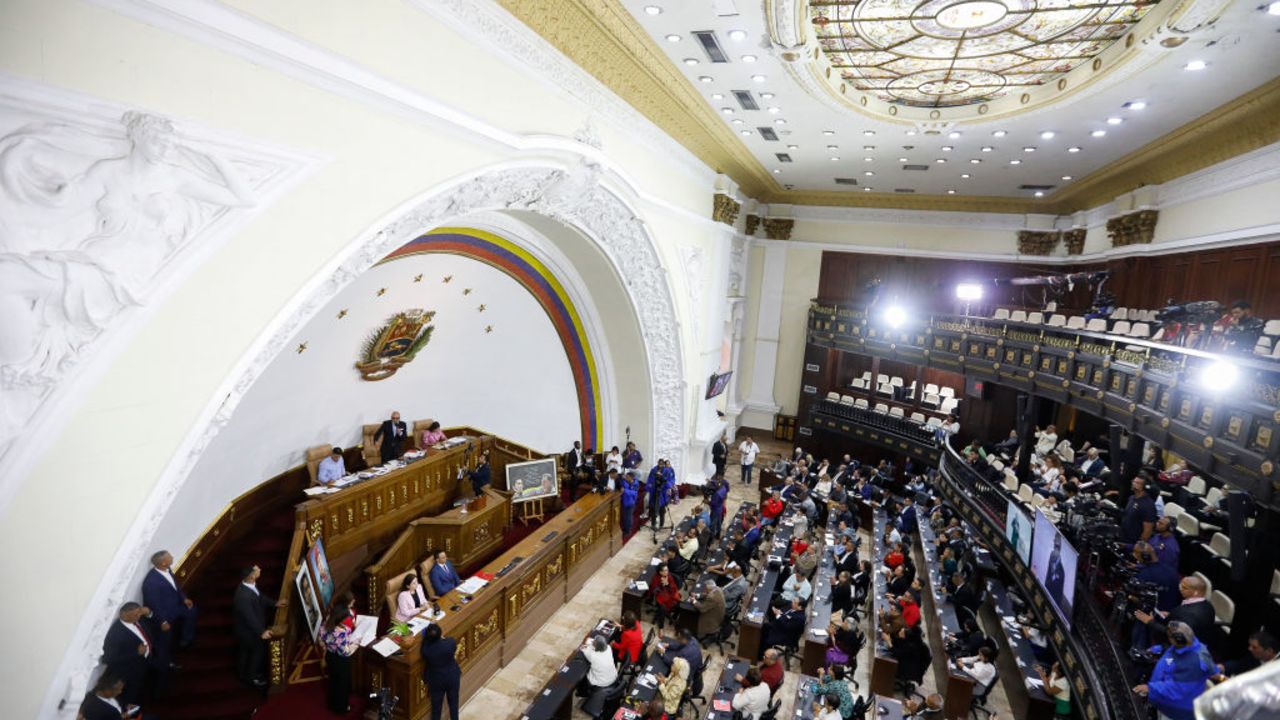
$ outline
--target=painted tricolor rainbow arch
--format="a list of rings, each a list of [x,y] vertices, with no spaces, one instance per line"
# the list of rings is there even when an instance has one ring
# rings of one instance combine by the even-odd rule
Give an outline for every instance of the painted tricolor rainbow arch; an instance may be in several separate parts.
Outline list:
[[[485,263],[502,271],[517,281],[535,297],[553,324],[568,358],[576,386],[584,447],[600,448],[602,413],[599,397],[599,378],[590,344],[580,315],[562,285],[547,267],[524,249],[499,236],[476,229],[445,227],[430,231],[387,255],[381,263],[409,256],[435,253],[465,256]]]

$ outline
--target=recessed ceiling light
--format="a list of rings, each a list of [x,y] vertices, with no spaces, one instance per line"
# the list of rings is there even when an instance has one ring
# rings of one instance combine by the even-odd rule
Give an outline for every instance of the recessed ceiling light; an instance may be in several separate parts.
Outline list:
[[[1081,151],[1081,148],[1077,146],[1073,146],[1073,147],[1068,148],[1068,152],[1071,153],[1077,153]]]
[[[699,64],[699,60],[695,58],[684,58],[682,62],[688,66],[694,66]]]
[[[765,82],[767,78],[763,75],[753,75],[751,78],[754,82],[761,83]]]
[[[1050,130],[1040,132],[1040,137],[1043,139],[1051,139],[1055,137],[1056,133]]]
[[[980,164],[982,161],[979,159],[974,158],[969,161],[972,164]]]
[[[947,134],[950,139],[956,139],[960,137],[961,135],[962,134],[958,131],[953,131]]]
[[[994,148],[991,146],[983,146],[981,149],[982,152],[992,152]]]
[[[839,161],[841,159],[837,156],[833,156],[829,159],[833,162]]]
[[[823,129],[822,134],[826,136],[832,136],[836,133],[835,132],[834,130],[824,130]]]
[[[1072,180],[1073,176],[1069,175],[1065,175],[1061,177],[1062,180],[1067,181]]]
[[[998,130],[991,133],[993,137],[1001,138],[1006,136],[1007,132],[1003,130]]]
[[[713,78],[709,76],[699,76],[699,81],[705,83],[709,83],[713,82]]]
[[[1095,130],[1091,132],[1091,137],[1098,138],[1103,137],[1107,134],[1105,130]]]
[[[780,118],[774,120],[774,124],[779,125],[783,125],[787,124],[787,120]]]
[[[948,161],[947,160],[946,158],[937,158],[935,162],[939,164],[944,164]]]
[[[904,157],[900,157],[899,159],[898,157],[898,161],[904,163],[908,162],[908,158]]]
[[[740,41],[744,40],[747,36],[747,32],[743,30],[739,29],[729,31],[728,35],[731,39],[736,41]]]
[[[952,195],[956,194],[956,191],[953,189],[948,189],[947,192],[947,194]]]
[[[677,34],[669,34],[665,36],[666,41],[674,43],[681,41],[681,36]]]
[[[741,58],[742,62],[747,63],[752,63],[756,62],[757,58],[755,55],[742,55]]]
[[[1044,192],[1042,191],[1037,191],[1033,194],[1038,198],[1044,196]]]
[[[863,133],[864,136],[873,136],[877,133],[873,130],[864,130]]]
[[[960,176],[963,179],[968,179],[972,176],[971,175],[967,173],[965,173]]]
[[[838,145],[832,144],[830,144],[825,147],[829,150],[836,150],[838,149]]]
[[[721,93],[714,93],[710,96],[716,100],[720,100],[724,98],[724,95]]]
[[[916,135],[916,131],[914,130],[908,130],[904,133],[908,136],[914,136]]]
[[[1280,16],[1280,2],[1273,2],[1269,4],[1267,11],[1269,15],[1273,15]]]
[[[1023,150],[1026,153],[1031,153],[1036,151],[1036,147],[1032,146],[1027,146],[1029,147],[1024,147]]]
[[[1200,60],[1192,60],[1184,65],[1184,70],[1191,71],[1197,71],[1205,69],[1207,66],[1207,62]]]
[[[1126,103],[1122,106],[1126,109],[1138,111],[1146,108],[1147,104],[1145,101],[1139,100],[1135,100]]]
[[[786,146],[789,148],[787,149],[794,150],[798,149],[798,145],[790,144]]]
[[[734,114],[734,109],[729,107],[724,107],[720,109],[723,114],[730,115]]]
[[[864,192],[871,192],[872,190],[872,188],[868,186],[863,188]]]
[[[740,131],[740,134],[744,136],[749,136],[753,133],[752,132],[748,130],[744,130]]]
[[[952,146],[947,145],[949,146],[944,146],[940,149],[945,152],[949,152],[953,150],[955,148]]]
[[[770,92],[760,92],[760,97],[767,100],[774,98],[776,96]]]
[[[1011,165],[1019,165],[1023,162],[1022,161],[1018,159],[1013,159],[1009,161]]]
[[[864,171],[864,176],[874,176],[874,172],[872,171]]]
[[[776,114],[780,112],[781,111],[779,107],[774,106],[768,108],[768,112],[772,114]]]
[[[744,124],[744,120],[737,118],[735,118],[731,120],[732,125],[733,124],[738,125]]]
[[[1110,125],[1118,125],[1124,122],[1123,118],[1117,117],[1110,117],[1105,121]]]
[[[870,157],[864,157],[864,162],[873,162],[874,160],[874,158]]]
[[[779,169],[774,169],[773,172],[775,174],[780,174],[781,170]]]
[[[661,7],[654,5],[644,6],[644,12],[649,15],[654,16],[661,14],[663,11]]]

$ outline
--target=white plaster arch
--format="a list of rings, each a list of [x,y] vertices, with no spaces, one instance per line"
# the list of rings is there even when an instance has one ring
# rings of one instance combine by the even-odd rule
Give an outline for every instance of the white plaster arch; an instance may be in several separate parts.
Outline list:
[[[161,521],[212,439],[228,424],[240,400],[286,345],[337,293],[392,250],[439,226],[467,226],[469,216],[496,211],[527,211],[559,221],[589,238],[609,261],[623,286],[640,326],[648,370],[652,424],[652,457],[668,457],[681,477],[685,447],[683,351],[675,301],[654,238],[632,205],[638,194],[615,176],[604,177],[600,166],[580,156],[572,160],[537,158],[489,165],[437,185],[397,207],[352,241],[304,285],[259,335],[204,408],[144,502],[80,620],[42,704],[41,717],[57,716],[59,701],[82,695],[97,663],[103,636],[120,604],[133,595],[137,569],[142,566]]]

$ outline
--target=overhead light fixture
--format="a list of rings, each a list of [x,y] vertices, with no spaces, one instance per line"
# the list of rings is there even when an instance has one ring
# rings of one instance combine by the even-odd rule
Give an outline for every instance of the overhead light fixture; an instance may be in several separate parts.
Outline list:
[[[947,160],[946,158],[937,158],[935,162],[938,164],[944,164],[948,161]]]
[[[1013,159],[1009,161],[1011,165],[1019,165],[1023,162],[1022,161],[1018,159]]]
[[[863,188],[864,192],[871,192],[872,190],[872,188],[868,186],[866,186]]]
[[[742,62],[747,63],[752,63],[756,62],[757,58],[755,55],[742,55],[741,58]]]
[[[1199,374],[1199,385],[1213,393],[1221,393],[1231,388],[1238,381],[1239,370],[1235,364],[1225,360],[1217,360],[1202,368]]]
[[[968,179],[972,176],[971,175],[967,173],[965,173],[960,176],[963,179]]]
[[[947,134],[950,139],[956,139],[960,137],[961,135],[962,134],[958,131],[953,131]]]
[[[947,192],[947,194],[952,195],[956,194],[956,191],[953,189],[948,189]]]
[[[908,130],[904,133],[908,136],[914,136],[917,134],[915,130]]]
[[[897,328],[906,323],[907,319],[907,312],[901,305],[891,305],[885,311],[883,315],[884,321],[892,327]]]
[[[740,41],[744,40],[747,36],[747,32],[743,30],[739,29],[735,29],[728,32],[728,37],[735,41]]]
[[[767,79],[765,75],[753,75],[751,78],[754,82],[759,83],[763,83]]]
[[[1140,100],[1126,102],[1122,107],[1126,109],[1137,111],[1144,110],[1147,106],[1147,102]]]
[[[779,125],[783,125],[787,124],[787,120],[786,120],[782,118],[779,118],[774,120],[774,124]]]
[[[695,66],[699,64],[699,60],[695,58],[684,58],[682,62],[688,66]]]
[[[654,16],[661,14],[663,11],[661,7],[654,5],[644,6],[644,12],[649,15]]]
[[[745,124],[743,120],[738,118],[731,119],[731,123],[737,125]]]
[[[721,93],[714,93],[711,95],[712,99],[719,100],[723,99],[724,95]]]
[[[1073,146],[1073,147],[1068,148],[1068,152],[1071,153],[1077,153],[1081,151],[1081,148],[1077,146]]]
[[[863,130],[863,135],[868,137],[877,135],[875,134],[877,133],[873,130]]]
[[[761,98],[767,100],[773,99],[775,97],[774,93],[768,92],[763,92],[759,94]]]
[[[791,145],[787,145],[788,149],[790,150],[794,150],[798,149],[798,145],[790,144]]]
[[[1124,122],[1123,118],[1117,117],[1109,117],[1106,121],[1108,125],[1113,125],[1113,126],[1121,124]]]
[[[710,76],[699,76],[699,81],[705,83],[709,83],[713,82],[713,78]]]
[[[1052,139],[1056,136],[1055,132],[1051,130],[1047,130],[1040,133],[1040,137],[1047,140]]]
[[[781,170],[779,169],[774,169],[773,172],[775,174],[780,174]]]
[[[1104,137],[1107,134],[1105,130],[1095,130],[1091,132],[1091,137],[1098,138]]]
[[[972,164],[980,164],[982,161],[979,159],[975,158],[968,161]]]
[[[829,158],[832,162],[836,162],[840,160],[841,159],[837,156],[833,156]]]
[[[1073,179],[1073,176],[1069,175],[1060,176],[1063,181],[1068,181]]]
[[[1001,130],[996,131],[992,132],[992,136],[998,138],[1002,138],[1007,135],[1007,131]]]
[[[1035,197],[1039,198],[1044,196],[1044,192],[1042,191],[1036,191],[1034,194]]]
[[[780,108],[775,106],[768,108],[768,112],[772,114],[776,114],[780,112]]]
[[[872,171],[864,171],[864,176],[874,176],[874,172]]]
[[[944,146],[940,149],[945,152],[949,152],[953,150],[955,148],[952,146],[947,145],[949,146]]]
[[[899,159],[898,157],[898,161],[904,163],[908,162],[908,158],[904,157],[900,157]]]
[[[1032,146],[1028,146],[1023,148],[1024,153],[1031,153],[1036,151],[1036,147]]]
[[[839,146],[834,144],[830,144],[825,147],[829,150],[837,150]]]
[[[1205,69],[1207,66],[1207,62],[1200,60],[1192,60],[1184,65],[1184,70],[1191,71],[1199,71]]]
[[[1273,2],[1269,4],[1267,10],[1268,14],[1275,16],[1280,16],[1280,2]]]
[[[734,109],[729,107],[724,107],[720,109],[723,114],[730,115],[734,114]]]
[[[864,157],[864,162],[873,162],[874,160],[874,158],[870,157]]]
[[[982,285],[975,283],[961,283],[955,286],[955,294],[958,300],[973,301],[982,299],[983,295],[983,289]]]
[[[674,43],[681,41],[681,36],[677,34],[669,34],[665,36],[666,41]]]
[[[835,131],[833,130],[823,130],[822,133],[825,136],[831,136],[835,135]]]
[[[995,149],[991,146],[983,146],[981,149],[982,152],[991,152]]]
[[[740,134],[744,136],[749,136],[753,133],[749,130],[743,130],[739,132],[741,133]]]

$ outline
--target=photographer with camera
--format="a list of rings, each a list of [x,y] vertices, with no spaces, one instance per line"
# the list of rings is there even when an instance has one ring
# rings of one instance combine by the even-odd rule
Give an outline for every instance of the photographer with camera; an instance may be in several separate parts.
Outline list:
[[[1155,608],[1163,612],[1168,612],[1177,606],[1181,599],[1179,588],[1180,577],[1176,569],[1161,561],[1152,544],[1140,541],[1134,545],[1132,553],[1137,565],[1137,571],[1133,578],[1135,582],[1152,584],[1157,590]],[[1151,612],[1148,608],[1144,612]]]
[[[1205,597],[1207,590],[1205,582],[1195,576],[1185,576],[1178,585],[1182,600],[1180,604],[1166,614],[1158,610],[1154,613],[1135,611],[1134,616],[1136,620],[1132,635],[1132,649],[1145,649],[1149,644],[1152,637],[1160,638],[1169,623],[1180,622],[1187,624],[1196,636],[1207,638],[1214,628],[1215,611]]]

